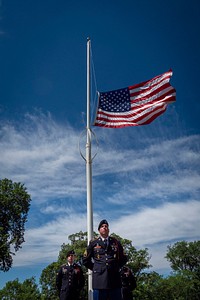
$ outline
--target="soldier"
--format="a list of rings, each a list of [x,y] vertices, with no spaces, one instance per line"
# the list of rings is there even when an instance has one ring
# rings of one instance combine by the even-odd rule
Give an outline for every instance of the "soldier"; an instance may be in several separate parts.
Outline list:
[[[81,290],[84,286],[85,281],[82,269],[78,264],[74,262],[75,256],[75,252],[72,250],[67,253],[67,264],[62,265],[56,276],[56,285],[59,292],[59,296],[60,300],[78,300],[79,298],[80,292]]]
[[[133,298],[132,292],[136,287],[136,280],[130,268],[126,266],[123,266],[120,272],[122,285],[122,300],[132,300]]]
[[[99,224],[98,228],[100,236],[96,239],[91,241],[90,242],[87,248],[87,251],[84,255],[83,259],[83,263],[88,269],[92,270],[92,276],[93,298],[95,300],[121,300],[121,280],[119,271],[122,266],[127,262],[127,258],[123,251],[121,243],[116,239],[110,236],[109,235],[109,226],[107,220],[102,220]]]

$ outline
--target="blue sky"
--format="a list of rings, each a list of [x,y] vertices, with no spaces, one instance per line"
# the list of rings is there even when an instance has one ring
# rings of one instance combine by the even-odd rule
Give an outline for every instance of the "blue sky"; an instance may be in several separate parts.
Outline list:
[[[13,268],[8,273],[0,273],[0,289],[6,282],[17,278],[21,281],[32,276],[39,277],[43,268],[56,260],[62,243],[68,243],[68,235],[87,230],[85,161],[80,156],[78,145],[79,139],[82,152],[86,151],[84,133],[86,122],[86,44],[88,35],[92,42],[93,75],[91,110],[93,119],[96,106],[95,92],[111,90],[125,87],[147,80],[167,71],[172,67],[173,73],[170,83],[177,89],[177,101],[169,105],[167,111],[150,125],[117,129],[92,128],[99,142],[98,152],[92,164],[94,227],[96,231],[99,220],[106,218],[110,224],[110,231],[131,240],[137,249],[147,247],[151,256],[152,270],[167,275],[171,270],[165,258],[167,246],[181,240],[192,241],[199,239],[200,216],[200,172],[199,78],[200,58],[200,1],[133,1],[111,1],[17,0],[0,0],[0,178],[7,178],[25,184],[32,199],[25,235],[26,242],[14,258]],[[93,154],[96,150],[95,139],[92,144]]]

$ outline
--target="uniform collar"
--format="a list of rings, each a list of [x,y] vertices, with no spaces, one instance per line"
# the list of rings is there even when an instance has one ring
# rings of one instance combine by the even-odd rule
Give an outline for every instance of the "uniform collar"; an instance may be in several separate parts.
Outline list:
[[[100,237],[102,240],[103,241],[106,239],[108,241],[109,240],[109,236],[107,236],[107,238],[103,238],[101,235]]]
[[[74,264],[75,263],[71,264],[67,263],[67,266],[73,266]]]

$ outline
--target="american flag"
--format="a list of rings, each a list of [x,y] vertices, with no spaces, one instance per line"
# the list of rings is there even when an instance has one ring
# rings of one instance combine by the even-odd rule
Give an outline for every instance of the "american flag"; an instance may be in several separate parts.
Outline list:
[[[156,118],[160,115],[165,112],[168,104],[174,102],[176,99],[176,90],[171,86],[169,82],[172,75],[172,70],[168,70],[170,71],[164,73],[149,80],[129,87],[112,91],[104,92],[99,92],[98,107],[96,117],[94,124],[96,126],[112,128],[117,128],[129,126],[136,126],[148,124],[152,122]]]

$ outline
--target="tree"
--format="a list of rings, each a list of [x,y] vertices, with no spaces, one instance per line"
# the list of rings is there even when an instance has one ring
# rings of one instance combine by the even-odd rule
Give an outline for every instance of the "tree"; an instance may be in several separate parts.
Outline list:
[[[168,297],[170,294],[170,299],[178,299],[183,300],[181,299],[192,300],[199,300],[200,298],[200,281],[196,282],[191,273],[191,271],[182,271],[171,276],[169,276],[166,280],[168,287],[168,292],[169,290]],[[167,296],[166,299],[168,299]]]
[[[27,220],[28,210],[29,212],[31,198],[23,184],[14,182],[14,184],[11,180],[5,179],[0,180],[0,233],[0,270],[7,271],[11,268],[13,260],[12,255],[16,254],[11,251],[11,246],[16,253],[21,247],[21,246],[24,241],[25,223]]]
[[[40,292],[35,281],[35,278],[33,277],[29,278],[31,279],[27,279],[22,283],[21,284],[17,278],[16,280],[7,282],[5,287],[1,290],[0,291],[0,299],[5,300],[14,300],[12,299],[19,300],[41,300]]]
[[[58,299],[58,292],[55,284],[56,274],[62,264],[66,263],[66,253],[71,250],[75,250],[76,256],[76,261],[80,263],[80,265],[82,261],[82,257],[87,245],[87,232],[84,232],[80,231],[79,233],[73,234],[68,237],[68,238],[71,242],[71,244],[67,244],[63,243],[61,246],[61,249],[59,253],[57,262],[55,262],[47,266],[42,272],[40,277],[40,281],[42,294],[42,299],[45,300],[50,299],[55,300],[53,299]],[[86,273],[87,271],[85,267],[82,267],[86,280],[86,285],[85,290],[81,292],[81,296],[86,295],[87,293],[87,277]]]
[[[128,265],[132,270],[136,277],[139,277],[145,269],[146,270],[152,267],[153,266],[149,264],[151,257],[148,252],[148,248],[136,250],[137,249],[133,246],[132,246],[129,251],[128,254]]]
[[[139,277],[142,272],[143,271],[152,267],[149,263],[151,257],[148,252],[148,248],[136,250],[136,248],[132,245],[132,241],[127,239],[124,239],[114,233],[111,234],[111,235],[120,241],[124,249],[124,250],[128,257],[128,261],[127,265],[130,267],[134,274],[136,278]]]
[[[44,269],[41,274],[40,279],[41,289],[42,299],[45,300],[49,299],[53,300],[57,300],[58,298],[58,292],[56,286],[56,273],[60,266],[61,265],[57,262],[53,262]]]
[[[58,270],[60,265],[66,263],[66,253],[71,250],[74,249],[77,256],[77,261],[81,264],[83,255],[87,246],[87,232],[80,231],[79,233],[73,234],[68,237],[68,238],[72,244],[62,244],[61,249],[59,253],[57,262],[53,263],[48,266],[43,270],[40,278],[40,282],[42,289],[42,296],[44,300],[49,299],[57,299],[57,292],[55,286],[55,281],[56,273]],[[151,267],[149,263],[150,257],[148,253],[148,249],[140,250],[137,251],[132,245],[132,243],[130,240],[124,239],[117,235],[113,233],[111,235],[119,240],[128,256],[129,260],[128,261],[128,265],[138,279],[141,275],[142,271]],[[87,272],[88,270],[83,266],[82,266],[86,281],[84,289],[81,294],[82,298],[87,297],[87,277],[88,279]],[[94,237],[98,237],[98,234],[94,232]]]
[[[178,271],[189,270],[189,271],[199,273],[200,271],[200,241],[196,241],[192,242],[181,241],[176,243],[172,246],[168,246],[168,251],[166,255],[167,260],[170,261],[171,267],[174,271]]]
[[[79,233],[73,234],[67,237],[71,241],[71,245],[69,244],[65,244],[61,245],[61,249],[59,253],[58,260],[61,264],[65,262],[66,262],[66,253],[71,250],[73,249],[75,251],[77,258],[77,259],[81,264],[83,254],[87,246],[87,232],[84,232],[80,231]],[[94,232],[94,236],[97,236],[96,232],[95,234]]]
[[[142,272],[138,277],[136,290],[134,290],[133,295],[134,295],[134,299],[141,300],[164,300],[163,294],[159,292],[159,287],[161,284],[162,280],[162,276],[155,272],[152,272],[148,273]],[[170,298],[169,299],[167,298],[166,300],[169,300]]]
[[[176,291],[182,295],[189,295],[189,298],[181,298],[184,299],[188,299],[193,300],[200,299],[200,241],[196,241],[192,242],[181,241],[176,243],[172,246],[168,246],[168,251],[166,255],[167,260],[171,262],[171,268],[175,271],[175,276],[171,277],[169,281],[171,285],[176,280],[179,284],[175,283],[173,288],[173,292]],[[178,291],[176,290],[180,287]],[[176,289],[174,288],[176,285]]]

